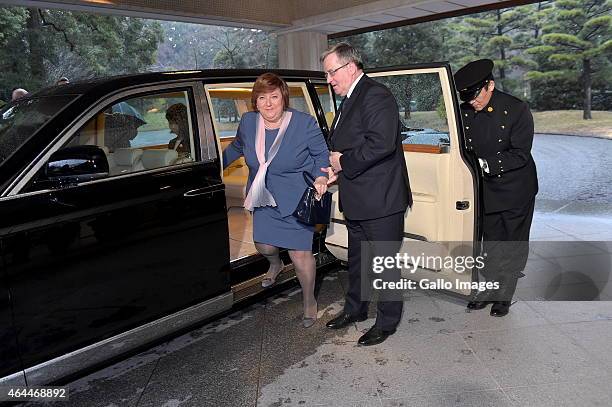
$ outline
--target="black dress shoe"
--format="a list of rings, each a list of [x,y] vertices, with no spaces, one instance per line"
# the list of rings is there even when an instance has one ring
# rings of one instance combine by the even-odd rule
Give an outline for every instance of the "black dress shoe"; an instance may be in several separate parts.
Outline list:
[[[489,301],[471,301],[467,304],[467,308],[471,310],[479,310],[484,308],[490,303],[492,303]]]
[[[365,321],[367,319],[367,315],[365,316],[352,316],[342,312],[339,316],[327,322],[326,327],[332,329],[340,329],[345,327],[355,322]]]
[[[511,303],[510,301],[497,301],[499,302],[494,302],[493,306],[491,308],[490,315],[493,316],[498,317],[502,317],[508,314],[510,309]]]
[[[365,346],[369,346],[379,344],[385,341],[387,337],[395,333],[395,329],[388,331],[383,330],[374,326],[367,331],[364,335],[360,337],[358,341],[358,345]]]

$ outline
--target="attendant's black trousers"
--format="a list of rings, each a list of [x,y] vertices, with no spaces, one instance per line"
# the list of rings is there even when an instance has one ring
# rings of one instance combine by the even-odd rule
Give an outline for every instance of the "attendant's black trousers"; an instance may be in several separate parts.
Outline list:
[[[373,274],[372,269],[372,256],[394,256],[400,251],[404,230],[404,212],[395,214],[380,218],[368,220],[354,220],[346,219],[348,232],[348,263],[349,283],[344,310],[346,314],[354,316],[363,316],[367,315],[369,300],[372,290],[372,277],[381,278],[387,281],[399,281],[401,277],[399,268],[386,269],[382,274]],[[383,299],[378,301],[375,327],[387,331],[394,330],[400,321],[403,305],[402,296],[400,291],[385,294]],[[362,241],[369,245],[369,258],[362,258]],[[376,242],[386,242],[383,244],[376,244]]]
[[[518,279],[522,274],[528,258],[529,250],[529,237],[535,203],[535,197],[528,204],[521,208],[512,209],[493,213],[485,214],[483,227],[484,237],[484,246],[487,257],[485,263],[485,269],[483,273],[487,281],[499,281],[500,289],[492,292],[488,299],[494,301],[511,301],[515,291]]]

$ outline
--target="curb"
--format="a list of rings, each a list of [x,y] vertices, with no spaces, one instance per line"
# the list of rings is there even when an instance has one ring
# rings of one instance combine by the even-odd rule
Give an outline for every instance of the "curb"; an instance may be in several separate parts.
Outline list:
[[[547,133],[539,132],[534,132],[534,135],[550,135],[559,136],[580,137],[585,137],[596,138],[601,139],[612,140],[612,134],[608,136],[609,135],[588,134],[578,134],[556,133],[551,133],[545,132]]]

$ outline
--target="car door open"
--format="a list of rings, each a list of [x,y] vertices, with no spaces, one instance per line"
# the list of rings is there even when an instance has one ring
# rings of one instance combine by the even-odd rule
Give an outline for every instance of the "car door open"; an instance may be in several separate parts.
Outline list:
[[[478,257],[478,248],[473,243],[479,241],[478,191],[478,175],[470,158],[465,151],[460,131],[458,111],[450,69],[447,65],[436,64],[389,70],[385,69],[367,72],[368,76],[386,85],[394,95],[399,105],[402,130],[404,156],[407,164],[414,204],[405,214],[404,240],[400,254],[410,263],[402,271],[403,277],[422,282],[423,286],[438,279],[452,283],[452,288],[443,282],[439,286],[465,296],[471,293],[468,283],[477,279],[476,266],[468,259]],[[326,246],[338,258],[347,262],[348,236],[343,216],[338,207],[338,192],[333,192],[332,221],[327,232]]]

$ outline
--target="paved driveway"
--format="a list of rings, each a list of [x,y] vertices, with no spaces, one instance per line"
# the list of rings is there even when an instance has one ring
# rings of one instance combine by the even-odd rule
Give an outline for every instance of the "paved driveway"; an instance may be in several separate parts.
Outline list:
[[[535,138],[532,152],[537,168],[540,187],[537,199],[545,205],[540,205],[539,210],[556,209],[549,205],[554,201],[562,204],[558,207],[569,203],[580,213],[579,208],[585,208],[589,203],[592,208],[612,206],[612,140],[598,138],[565,136],[538,134]]]

